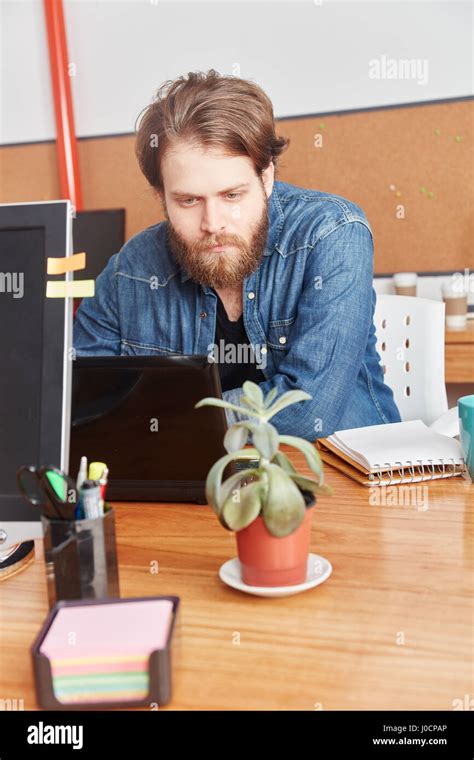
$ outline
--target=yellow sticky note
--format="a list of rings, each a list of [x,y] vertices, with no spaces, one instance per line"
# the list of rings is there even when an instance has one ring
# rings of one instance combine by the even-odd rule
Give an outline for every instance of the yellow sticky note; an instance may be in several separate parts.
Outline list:
[[[78,281],[47,281],[46,298],[89,297],[95,296],[95,280],[82,280]]]
[[[69,257],[53,258],[47,258],[47,274],[57,275],[66,273],[67,272],[76,271],[84,269],[86,265],[86,252],[81,252]]]

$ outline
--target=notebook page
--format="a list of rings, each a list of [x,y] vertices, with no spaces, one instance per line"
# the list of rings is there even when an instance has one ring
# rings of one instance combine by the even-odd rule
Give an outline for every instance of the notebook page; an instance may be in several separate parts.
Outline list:
[[[406,467],[410,461],[415,465],[421,460],[423,465],[440,464],[444,461],[447,469],[453,462],[460,465],[464,462],[460,442],[431,430],[420,420],[415,420],[338,431],[327,439],[339,449],[370,471],[386,467],[386,462],[395,467],[399,461]]]

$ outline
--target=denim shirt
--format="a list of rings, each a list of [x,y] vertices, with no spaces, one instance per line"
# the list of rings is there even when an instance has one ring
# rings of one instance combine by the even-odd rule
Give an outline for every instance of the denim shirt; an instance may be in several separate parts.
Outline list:
[[[391,390],[384,382],[373,321],[376,296],[373,286],[373,245],[371,229],[361,208],[339,196],[275,181],[268,205],[269,228],[265,250],[258,268],[243,281],[243,320],[250,344],[255,348],[253,358],[267,379],[259,385],[264,394],[276,387],[278,396],[293,389],[302,389],[313,397],[284,409],[271,419],[279,433],[299,436],[310,441],[343,429],[401,421]],[[214,346],[217,299],[215,291],[192,280],[174,259],[166,241],[166,221],[137,233],[111,259],[97,279],[95,297],[84,299],[75,317],[74,344],[77,356],[194,354],[211,355]],[[223,392],[224,399],[238,405],[243,391],[237,388]],[[245,418],[235,411],[226,412],[229,424]]]

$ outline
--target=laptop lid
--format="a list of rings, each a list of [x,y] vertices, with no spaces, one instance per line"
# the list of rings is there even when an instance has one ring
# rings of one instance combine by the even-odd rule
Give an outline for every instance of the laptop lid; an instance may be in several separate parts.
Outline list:
[[[204,355],[171,355],[167,356],[129,356],[79,357],[73,363],[70,455],[69,474],[76,478],[81,456],[87,456],[88,462],[97,461],[106,462],[110,472],[107,499],[143,501],[196,501],[205,503],[205,481],[210,468],[225,452],[223,440],[227,427],[225,409],[213,407],[193,408],[198,401],[209,396],[222,398],[218,367]]]

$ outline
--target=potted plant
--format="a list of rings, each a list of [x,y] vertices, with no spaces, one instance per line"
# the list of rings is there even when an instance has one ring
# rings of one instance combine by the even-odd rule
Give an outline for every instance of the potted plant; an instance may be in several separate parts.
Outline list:
[[[211,467],[206,480],[206,495],[208,502],[225,528],[235,532],[243,582],[255,586],[282,586],[303,583],[306,579],[311,523],[317,494],[332,494],[332,489],[323,482],[323,465],[315,446],[307,440],[289,435],[281,435],[269,421],[273,416],[289,405],[312,398],[306,392],[299,390],[286,392],[276,399],[276,389],[272,389],[265,398],[259,386],[247,380],[243,385],[242,407],[217,398],[204,398],[194,407],[217,406],[233,410],[250,418],[231,425],[224,438],[224,447],[229,452]],[[312,473],[312,478],[299,474],[285,453],[279,450],[280,444],[286,444],[301,450]],[[230,463],[244,457],[258,458],[258,467],[245,469],[234,473],[222,483],[224,471]],[[251,434],[253,447],[244,448]]]

